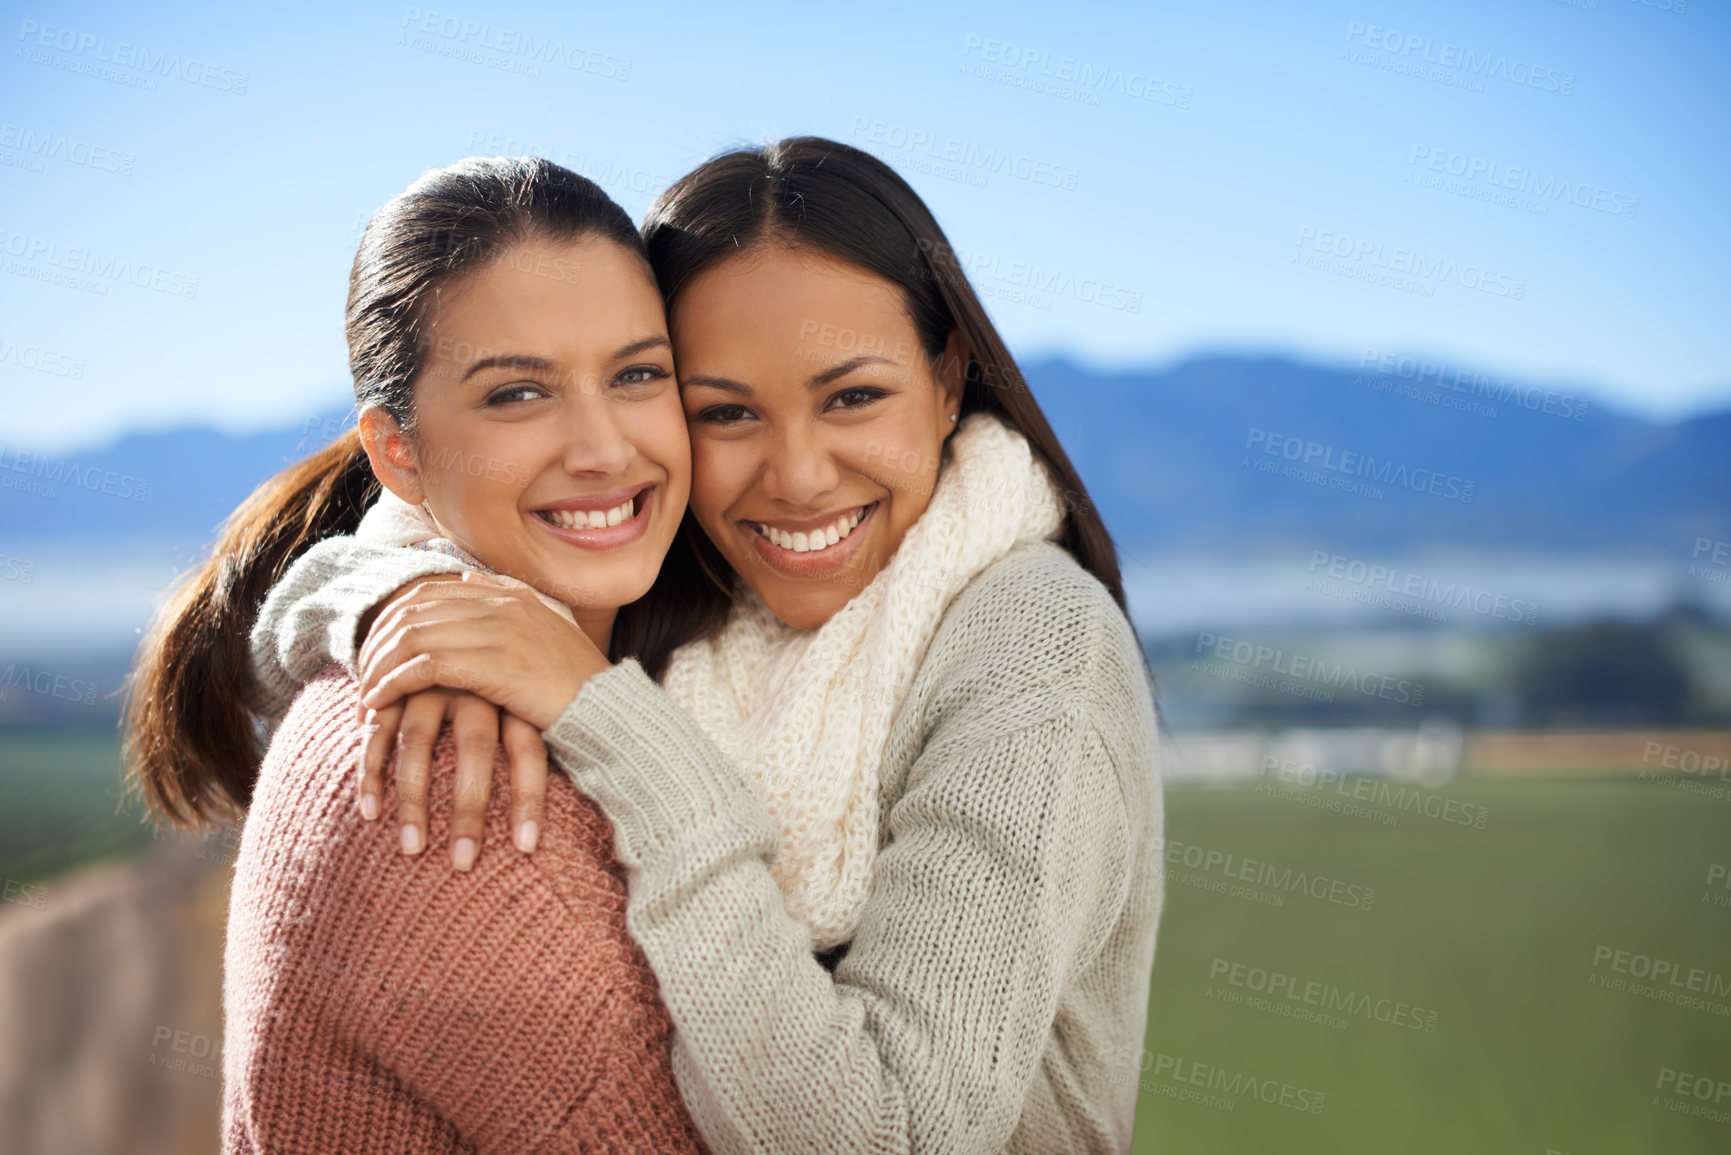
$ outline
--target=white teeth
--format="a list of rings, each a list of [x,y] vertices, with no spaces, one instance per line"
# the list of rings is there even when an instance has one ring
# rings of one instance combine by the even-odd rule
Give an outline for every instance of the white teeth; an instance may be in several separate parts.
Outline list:
[[[540,511],[545,519],[558,526],[569,529],[588,529],[615,526],[633,519],[636,513],[634,498],[614,508],[602,511],[591,511],[559,509]]]
[[[761,523],[751,523],[758,533],[777,547],[791,552],[802,553],[823,550],[847,538],[858,525],[863,513],[857,510],[840,517],[833,523],[820,529],[804,532],[789,532]]]

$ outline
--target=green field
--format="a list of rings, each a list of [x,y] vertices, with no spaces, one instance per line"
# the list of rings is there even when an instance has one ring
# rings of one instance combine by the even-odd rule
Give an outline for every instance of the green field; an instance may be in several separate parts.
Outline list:
[[[152,841],[152,831],[142,820],[142,808],[124,798],[120,783],[120,755],[115,733],[111,728],[65,729],[0,727],[0,877],[25,884],[47,879],[76,866],[133,852]]]
[[[1731,1073],[1731,893],[1710,870],[1731,865],[1731,803],[1649,782],[1622,780],[1459,782],[1417,795],[1434,817],[1389,798],[1364,800],[1356,817],[1316,807],[1340,796],[1178,789],[1167,794],[1168,886],[1150,1005],[1146,1058],[1126,1061],[1125,1076],[1141,1082],[1136,1152],[1511,1153],[1586,1155],[1731,1152],[1731,1095],[1704,1103],[1718,1118],[1686,1113]],[[119,795],[117,749],[109,732],[0,731],[0,877],[28,882],[148,844],[152,835]],[[1679,983],[1632,991],[1642,960],[1676,963]],[[1709,1081],[1688,1083],[1658,1086],[1665,1070]],[[1677,991],[1706,1005],[1680,1005]]]
[[[1153,980],[1136,1152],[1426,1153],[1493,1152],[1582,1155],[1731,1152],[1731,1094],[1703,1103],[1719,1117],[1687,1115],[1703,1089],[1716,1097],[1731,1074],[1731,893],[1711,867],[1731,865],[1731,803],[1647,782],[1619,781],[1458,781],[1435,794],[1486,810],[1483,831],[1382,803],[1365,809],[1399,819],[1393,827],[1308,806],[1328,796],[1272,797],[1248,789],[1168,793],[1168,889]],[[1258,876],[1245,858],[1375,891],[1369,910],[1265,884],[1224,895],[1208,889],[1232,871]],[[1657,988],[1705,999],[1706,1008],[1599,985],[1647,968],[1636,956],[1678,964],[1680,988],[1661,978]],[[1233,864],[1192,871],[1175,862],[1210,850],[1240,856]],[[1667,1070],[1714,1080],[1676,1086],[1658,1087]],[[1302,1090],[1323,1095],[1321,1113],[1304,1113]],[[1282,1007],[1332,1015],[1322,1023],[1287,1016]],[[1248,988],[1273,986],[1277,972],[1288,980],[1272,999]]]

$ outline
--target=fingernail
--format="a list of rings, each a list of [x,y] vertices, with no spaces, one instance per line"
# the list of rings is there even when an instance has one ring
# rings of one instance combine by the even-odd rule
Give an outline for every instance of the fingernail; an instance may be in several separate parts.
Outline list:
[[[466,872],[471,869],[475,861],[477,849],[474,840],[467,837],[457,839],[453,846],[453,862],[457,870]]]
[[[360,808],[364,819],[370,821],[379,818],[379,801],[376,795],[370,792],[365,792],[361,795]]]
[[[518,849],[524,853],[530,853],[535,849],[538,839],[538,823],[533,820],[526,820],[519,825],[516,832],[516,844]]]
[[[402,849],[405,854],[417,854],[421,849],[421,837],[418,828],[412,824],[402,826],[401,837]]]

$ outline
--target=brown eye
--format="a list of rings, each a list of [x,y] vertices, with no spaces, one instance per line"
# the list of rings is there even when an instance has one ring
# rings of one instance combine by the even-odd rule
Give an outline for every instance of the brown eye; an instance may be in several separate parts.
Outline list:
[[[750,415],[749,410],[738,404],[725,404],[710,407],[699,412],[696,418],[699,423],[719,425],[730,424],[744,419]]]
[[[534,399],[548,395],[542,387],[533,383],[518,383],[501,388],[487,396],[486,406],[501,406]]]
[[[865,407],[887,395],[884,391],[866,387],[853,387],[839,392],[832,397],[827,408],[856,409]]]

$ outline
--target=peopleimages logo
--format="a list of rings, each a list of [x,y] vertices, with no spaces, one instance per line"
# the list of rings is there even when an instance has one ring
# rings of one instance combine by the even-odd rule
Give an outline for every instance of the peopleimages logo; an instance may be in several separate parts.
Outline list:
[[[932,131],[864,117],[854,117],[849,136],[898,151],[912,153],[929,160],[956,165],[962,169],[982,176],[1001,175],[1067,190],[1076,189],[1079,169],[1004,148],[985,147],[967,140],[944,136]]]
[[[1101,92],[1121,94],[1130,98],[1187,110],[1193,94],[1190,87],[1158,78],[1153,73],[1112,66],[1102,66],[1070,56],[1053,57],[1050,53],[979,35],[967,35],[961,55],[989,67],[974,71],[974,75],[1098,105]],[[1012,77],[1025,83],[1013,84]]]
[[[1451,609],[1466,609],[1487,617],[1530,625],[1536,624],[1538,608],[1536,603],[1475,588],[1464,582],[1446,582],[1396,567],[1314,550],[1308,571],[1313,577],[1306,582],[1305,589],[1334,594],[1334,590],[1326,588],[1320,576],[1367,590],[1375,590],[1430,603]],[[1436,620],[1447,620],[1446,614]]]
[[[1251,671],[1265,671],[1303,683],[1313,683],[1336,689],[1344,689],[1404,705],[1421,706],[1425,695],[1425,684],[1387,676],[1338,661],[1330,663],[1327,659],[1202,631],[1198,633],[1193,654],[1201,655],[1208,651],[1214,661],[1228,662]],[[1192,671],[1210,672],[1197,660],[1192,663]]]
[[[1216,957],[1210,962],[1209,983],[1222,982],[1228,987],[1322,1011],[1358,1017],[1419,1032],[1435,1034],[1438,1022],[1438,1012],[1397,1000],[1379,997],[1316,980],[1307,980],[1276,970]]]
[[[1529,168],[1505,165],[1490,159],[1423,144],[1413,144],[1409,159],[1409,181],[1413,176],[1413,168],[1421,165],[1432,173],[1449,175],[1468,183],[1476,182],[1536,198],[1540,215],[1544,215],[1548,203],[1563,202],[1615,216],[1635,218],[1639,205],[1639,198],[1629,194],[1553,175],[1543,176]]]
[[[75,704],[94,705],[97,701],[98,687],[93,683],[44,670],[36,670],[13,663],[0,672],[0,702],[7,699],[9,691],[17,689],[71,702]]]
[[[86,365],[85,360],[38,345],[21,342],[0,336],[0,365],[9,364],[19,368],[79,380],[83,378]]]
[[[200,278],[83,246],[64,246],[52,239],[21,234],[0,227],[0,253],[29,262],[36,262],[75,275],[84,275],[97,279],[87,283],[106,293],[106,283],[125,282],[138,287],[188,299],[197,298]],[[30,265],[21,265],[7,271],[28,272]]]
[[[1517,59],[1511,61],[1506,55],[1478,50],[1451,42],[1436,43],[1431,37],[1409,34],[1358,21],[1349,21],[1347,43],[1381,51],[1388,58],[1398,58],[1404,63],[1422,63],[1456,71],[1478,81],[1497,79],[1562,95],[1572,95],[1575,79],[1574,73]]]
[[[1573,394],[1522,386],[1487,374],[1424,359],[1366,347],[1361,357],[1360,370],[1373,368],[1380,375],[1393,377],[1421,388],[1431,388],[1497,404],[1516,406],[1530,411],[1577,421],[1586,420],[1589,400]]]
[[[14,489],[51,498],[58,496],[57,484],[126,500],[144,502],[148,492],[148,481],[131,475],[36,454],[26,453],[0,445],[0,475],[17,474],[23,477],[0,476],[0,488]]]
[[[482,50],[498,53],[504,62],[526,66],[531,76],[539,77],[534,65],[553,65],[611,80],[629,81],[632,60],[546,36],[539,36],[526,30],[495,26],[488,22],[407,6],[400,26],[408,32],[444,41],[455,53],[438,52],[466,59],[464,52]],[[410,43],[411,48],[436,47],[436,40],[426,44]],[[491,63],[483,58],[472,62]]]
[[[121,152],[112,148],[62,134],[41,131],[11,123],[0,124],[0,147],[21,152],[36,160],[58,160],[66,163],[128,176],[133,173],[136,158],[134,154]]]
[[[1404,488],[1445,499],[1471,503],[1475,490],[1475,481],[1432,469],[1414,468],[1385,459],[1379,463],[1375,456],[1352,450],[1339,450],[1333,446],[1253,427],[1247,431],[1246,450],[1260,450],[1265,456],[1281,458],[1303,468],[1368,480],[1392,488]]]
[[[250,73],[202,62],[194,58],[164,51],[154,52],[149,48],[125,41],[110,43],[107,37],[24,19],[18,37],[30,49],[51,49],[75,60],[58,61],[41,53],[31,53],[32,62],[59,67],[64,63],[73,64],[72,71],[85,71],[99,63],[144,74],[136,80],[147,81],[157,78],[182,80],[190,84],[239,95],[246,94]]]
[[[1413,286],[1434,290],[1435,283],[1452,283],[1462,288],[1512,300],[1524,300],[1526,278],[1473,263],[1462,263],[1450,258],[1428,256],[1419,250],[1397,246],[1385,246],[1383,241],[1305,225],[1300,228],[1292,263],[1305,264],[1304,253],[1307,248],[1316,256],[1337,258],[1359,268],[1360,279],[1373,280],[1387,278],[1393,287],[1409,288]]]
[[[999,282],[1040,293],[1069,298],[1078,302],[1130,313],[1140,313],[1144,293],[1085,276],[1080,278],[1067,271],[1048,269],[1025,261],[1006,261],[994,254],[976,250],[972,251],[921,238],[918,242],[919,250],[938,263],[937,275],[942,276],[942,264],[952,260],[984,296],[988,291],[980,281]]]

